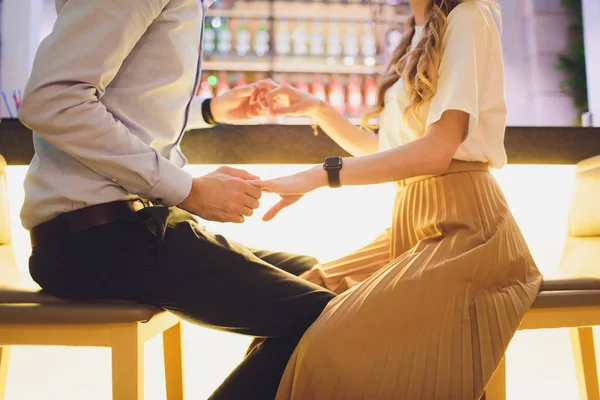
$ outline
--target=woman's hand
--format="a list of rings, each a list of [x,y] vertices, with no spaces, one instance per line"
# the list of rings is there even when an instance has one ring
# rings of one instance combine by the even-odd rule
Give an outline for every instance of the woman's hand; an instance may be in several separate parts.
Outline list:
[[[269,180],[255,180],[248,182],[265,192],[278,193],[282,199],[263,215],[263,221],[270,221],[283,209],[295,203],[301,199],[303,195],[323,186],[327,185],[327,175],[322,166],[318,166],[302,172],[287,176]]]
[[[309,93],[297,89],[288,85],[281,85],[266,92],[266,104],[271,115],[272,116],[295,115],[310,115],[318,111],[324,103]]]

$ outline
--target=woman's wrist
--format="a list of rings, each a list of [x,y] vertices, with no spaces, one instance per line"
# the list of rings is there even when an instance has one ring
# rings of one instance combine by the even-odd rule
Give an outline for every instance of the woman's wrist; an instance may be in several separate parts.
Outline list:
[[[314,167],[306,171],[308,178],[311,183],[312,188],[317,189],[323,187],[328,186],[328,180],[327,173],[321,164]]]
[[[325,115],[327,106],[327,103],[320,99],[315,98],[316,102],[315,106],[313,108],[308,114],[309,116],[314,118],[317,119],[317,120]]]

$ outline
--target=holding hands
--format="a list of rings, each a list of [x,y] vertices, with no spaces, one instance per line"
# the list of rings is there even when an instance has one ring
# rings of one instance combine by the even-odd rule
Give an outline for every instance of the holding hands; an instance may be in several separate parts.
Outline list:
[[[285,177],[269,180],[260,180],[260,178],[245,171],[228,167],[221,167],[215,171],[193,180],[191,192],[179,207],[204,219],[212,221],[242,223],[258,208],[262,191],[276,193],[281,196],[281,200],[264,215],[263,220],[268,221],[272,219],[284,208],[297,202],[306,193],[327,184],[325,171],[320,167]],[[307,93],[286,85],[279,85],[271,80],[265,80],[233,89],[211,100],[211,112],[217,122],[226,123],[247,121],[261,116],[308,115],[318,110],[322,104],[320,100]]]
[[[274,81],[267,79],[232,89],[211,100],[211,112],[215,120],[220,123],[225,123],[244,122],[268,114],[268,108],[265,100],[265,94],[279,87]]]
[[[263,221],[270,221],[283,209],[295,203],[301,199],[303,195],[323,186],[327,185],[327,176],[321,165],[307,170],[291,175],[269,180],[255,180],[248,182],[265,192],[277,193],[282,199],[270,209],[263,217]]]
[[[263,216],[263,221],[271,221],[281,210],[299,201],[307,193],[327,184],[326,174],[322,167],[317,167],[292,175],[269,180],[254,180],[249,182],[264,191],[279,194],[282,199]],[[318,111],[322,105],[322,101],[310,94],[287,85],[272,87],[268,85],[259,85],[255,94],[254,103],[263,110],[267,110],[270,116],[299,115],[310,115]]]
[[[209,221],[243,223],[246,217],[250,217],[259,206],[259,200],[262,194],[260,189],[248,182],[259,178],[245,171],[224,166],[206,175],[193,179],[191,191],[188,196],[178,207]]]
[[[319,110],[323,102],[309,93],[302,91],[288,85],[281,85],[276,87],[272,87],[263,84],[258,86],[255,96],[258,103],[262,109],[266,109],[271,116],[300,115],[310,115]]]

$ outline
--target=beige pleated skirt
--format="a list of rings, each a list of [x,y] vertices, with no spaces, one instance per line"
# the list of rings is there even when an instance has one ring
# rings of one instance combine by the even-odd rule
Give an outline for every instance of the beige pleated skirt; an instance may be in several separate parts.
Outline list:
[[[479,399],[503,356],[524,315],[536,297],[542,280],[520,231],[495,180],[484,164],[454,161],[447,173],[441,176],[414,179],[400,186],[395,203],[392,227],[367,246],[341,259],[315,267],[303,277],[342,294],[332,301],[304,336],[288,363],[277,394],[277,399],[309,400],[458,399],[464,400]]]

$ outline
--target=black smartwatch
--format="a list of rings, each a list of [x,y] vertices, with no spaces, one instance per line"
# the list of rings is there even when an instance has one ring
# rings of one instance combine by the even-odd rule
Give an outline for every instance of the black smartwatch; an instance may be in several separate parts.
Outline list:
[[[326,171],[328,175],[328,183],[331,188],[337,188],[341,187],[340,176],[340,171],[343,165],[342,157],[334,156],[336,157],[326,157],[323,167]]]

